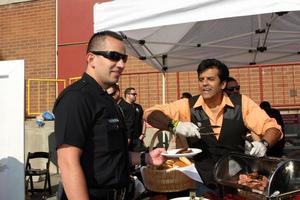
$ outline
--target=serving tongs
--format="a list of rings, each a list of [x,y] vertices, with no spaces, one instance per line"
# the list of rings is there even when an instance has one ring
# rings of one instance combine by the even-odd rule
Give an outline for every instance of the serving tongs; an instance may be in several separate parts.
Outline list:
[[[198,122],[197,125],[199,129],[200,134],[201,136],[214,135],[219,135],[219,133],[209,132],[201,132],[201,130],[206,129],[212,128],[212,129],[216,128],[220,128],[222,126],[214,125],[200,125],[202,124]]]
[[[203,129],[213,128],[211,129],[215,128],[219,128],[222,126],[214,125],[203,125],[199,122],[198,121],[197,125],[200,130]]]
[[[209,132],[200,132],[201,137],[202,136],[215,135],[219,135],[219,133]]]
[[[197,126],[201,129],[200,130],[202,129],[213,128],[219,128],[222,126],[214,125],[201,125],[203,126]]]

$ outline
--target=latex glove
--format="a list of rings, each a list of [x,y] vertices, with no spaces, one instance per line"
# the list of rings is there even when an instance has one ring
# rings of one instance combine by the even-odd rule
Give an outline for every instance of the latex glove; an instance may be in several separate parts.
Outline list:
[[[267,149],[267,148],[262,142],[258,141],[254,141],[250,143],[251,142],[245,141],[245,153],[256,157],[261,157],[265,156]]]
[[[245,143],[245,154],[246,154],[250,155],[250,151],[251,151],[253,145],[252,144],[252,143],[246,140]]]
[[[187,137],[198,137],[200,140],[201,136],[199,130],[199,129],[196,125],[191,122],[179,122],[177,126],[174,129],[174,133],[177,134]]]

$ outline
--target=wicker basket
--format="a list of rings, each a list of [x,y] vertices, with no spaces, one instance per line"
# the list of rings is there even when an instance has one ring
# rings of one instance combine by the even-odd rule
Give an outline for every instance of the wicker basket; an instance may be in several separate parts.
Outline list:
[[[149,190],[155,192],[176,192],[195,188],[195,182],[190,178],[183,173],[175,169],[159,170],[154,166],[146,166],[141,169],[141,170],[144,181],[145,187]],[[154,142],[157,137],[161,132],[162,131],[157,131],[153,136],[149,148],[150,152],[153,148]]]

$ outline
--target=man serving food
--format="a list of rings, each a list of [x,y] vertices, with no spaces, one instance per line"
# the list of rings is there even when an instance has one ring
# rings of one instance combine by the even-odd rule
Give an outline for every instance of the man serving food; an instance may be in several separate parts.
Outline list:
[[[194,157],[196,169],[202,178],[204,182],[198,195],[207,191],[215,192],[217,195],[217,185],[213,177],[212,169],[219,158],[229,152],[239,152],[244,153],[245,151],[249,154],[257,157],[261,157],[265,155],[267,149],[277,142],[282,136],[281,128],[274,119],[270,118],[255,102],[245,95],[234,94],[229,97],[224,91],[229,73],[227,66],[218,60],[214,59],[206,59],[200,63],[197,70],[199,82],[200,95],[188,99],[184,98],[168,104],[161,105],[157,105],[145,110],[144,119],[154,127],[164,130],[169,130],[175,134],[187,137],[189,147],[198,148],[202,149],[203,152]],[[257,135],[260,140],[245,144],[246,133],[251,131]],[[200,134],[205,132],[214,134]]]

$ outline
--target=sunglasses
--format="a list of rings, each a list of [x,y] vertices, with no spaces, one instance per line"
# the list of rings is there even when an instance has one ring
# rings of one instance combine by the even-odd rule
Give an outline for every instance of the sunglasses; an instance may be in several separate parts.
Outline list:
[[[122,59],[124,63],[126,63],[128,58],[128,55],[119,53],[120,52],[110,51],[89,51],[92,53],[96,55],[99,55],[104,57],[112,61],[118,62],[119,61]]]
[[[116,90],[108,95],[113,96],[118,92]]]
[[[128,93],[128,94],[136,96],[138,94],[136,93]]]
[[[235,90],[240,90],[240,86],[233,86],[231,87],[225,88],[226,90],[231,92]]]

